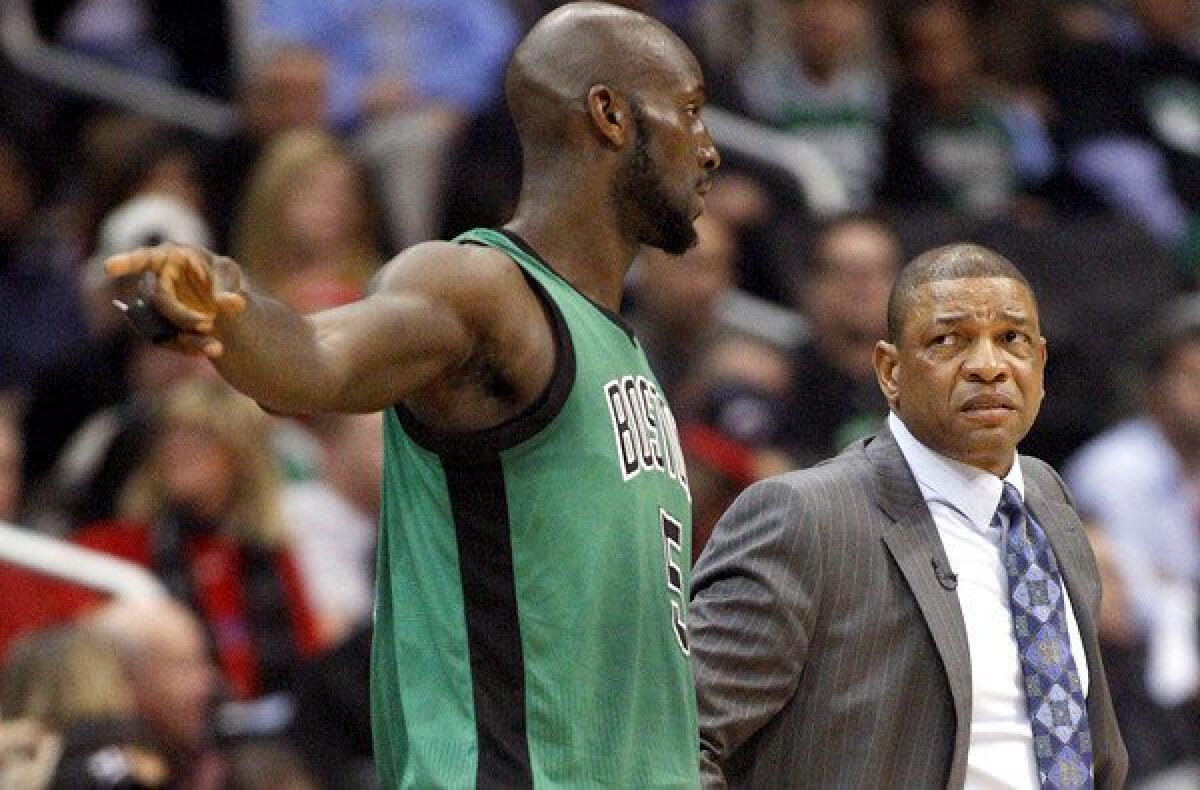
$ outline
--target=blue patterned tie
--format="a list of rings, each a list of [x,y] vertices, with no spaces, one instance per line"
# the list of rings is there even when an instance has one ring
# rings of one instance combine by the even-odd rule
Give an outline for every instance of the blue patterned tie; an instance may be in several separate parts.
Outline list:
[[[1018,646],[1028,713],[1032,728],[1034,750],[1042,788],[1093,788],[1092,747],[1086,705],[1079,674],[1072,656],[1067,627],[1063,588],[1056,560],[1043,530],[1026,510],[1019,492],[1007,481],[992,526],[1003,528],[1002,514],[1007,520],[1008,527],[1005,543],[1005,564],[1008,580],[1010,608]]]

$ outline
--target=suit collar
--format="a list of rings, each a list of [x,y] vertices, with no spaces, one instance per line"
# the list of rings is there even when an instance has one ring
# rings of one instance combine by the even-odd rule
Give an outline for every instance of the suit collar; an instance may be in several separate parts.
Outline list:
[[[950,506],[964,516],[975,529],[982,534],[990,530],[1005,483],[1012,484],[1024,499],[1025,490],[1021,463],[1013,463],[1009,473],[1002,479],[989,472],[968,465],[939,453],[919,441],[893,411],[887,419],[887,423],[926,502],[937,501]]]

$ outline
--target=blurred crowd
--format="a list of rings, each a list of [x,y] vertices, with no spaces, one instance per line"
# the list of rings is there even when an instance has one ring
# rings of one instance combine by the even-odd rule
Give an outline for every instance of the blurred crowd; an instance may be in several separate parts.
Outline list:
[[[513,44],[552,3],[541,0],[37,0],[7,4],[28,9],[40,40],[86,60],[229,104],[238,120],[230,135],[212,136],[48,82],[0,52],[0,520],[135,563],[156,575],[169,597],[122,602],[0,562],[0,787],[372,788],[366,685],[382,443],[379,416],[270,417],[219,381],[206,362],[140,343],[110,303],[138,286],[107,281],[99,265],[107,255],[164,241],[202,245],[232,254],[257,282],[302,312],[334,307],[363,295],[376,269],[405,245],[506,221],[518,191],[519,151],[502,99],[502,71]],[[1088,524],[1105,585],[1101,639],[1136,783],[1196,781],[1200,754],[1200,0],[647,0],[624,3],[665,20],[693,47],[704,67],[711,111],[753,126],[712,125],[724,162],[698,224],[699,243],[679,260],[648,249],[631,272],[626,310],[676,412],[690,465],[698,553],[715,520],[741,489],[761,476],[818,462],[879,427],[887,411],[871,366],[893,274],[916,253],[946,241],[976,240],[1011,258],[1035,286],[1049,347],[1046,406],[1023,448],[1062,471]]]

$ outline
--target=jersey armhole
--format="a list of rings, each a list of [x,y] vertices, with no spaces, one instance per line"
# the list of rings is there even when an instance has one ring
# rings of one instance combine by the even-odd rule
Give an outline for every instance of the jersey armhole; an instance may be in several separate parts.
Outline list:
[[[461,464],[481,462],[532,438],[548,426],[561,411],[573,388],[576,370],[575,350],[569,329],[560,308],[543,285],[523,266],[510,256],[539,302],[550,323],[555,347],[555,363],[549,382],[537,399],[519,413],[496,426],[478,431],[445,431],[426,425],[401,403],[394,404],[392,408],[405,432],[421,447],[440,456],[447,461]],[[467,240],[460,243],[491,247],[479,242]]]

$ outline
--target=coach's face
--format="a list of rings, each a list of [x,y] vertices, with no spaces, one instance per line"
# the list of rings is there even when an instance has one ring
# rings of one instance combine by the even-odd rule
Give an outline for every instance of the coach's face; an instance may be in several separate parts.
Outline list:
[[[880,342],[876,352],[876,371],[882,390],[892,408],[918,440],[941,454],[1002,477],[1009,472],[1017,444],[1031,428],[1042,401],[1046,346],[1040,332],[1035,301],[1028,288],[1016,280],[996,276],[935,281],[917,287],[905,313],[896,345]]]

